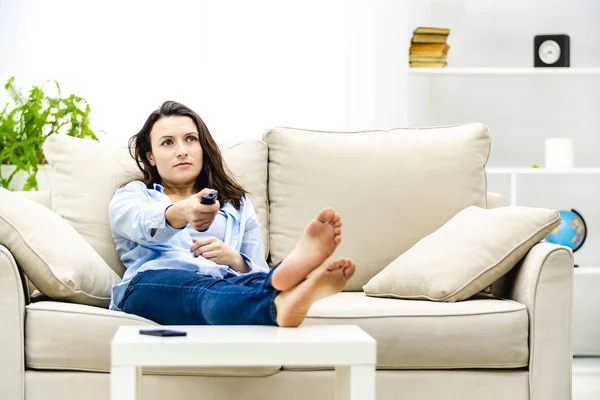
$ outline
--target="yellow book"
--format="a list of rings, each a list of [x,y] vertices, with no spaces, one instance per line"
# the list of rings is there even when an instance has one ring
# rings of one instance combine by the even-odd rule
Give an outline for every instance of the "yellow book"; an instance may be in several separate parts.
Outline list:
[[[441,68],[446,66],[448,64],[445,62],[410,62],[410,67],[415,68]]]
[[[446,43],[446,42],[448,35],[434,34],[414,34],[412,39],[412,43]]]
[[[428,56],[412,55],[413,54],[409,55],[409,61],[412,62],[445,62],[447,61],[447,57],[446,55],[440,56]]]
[[[446,44],[426,43],[414,43],[410,45],[409,53],[415,55],[429,55],[427,56],[443,55],[447,54],[450,47]]]
[[[449,35],[450,33],[450,29],[446,28],[425,27],[417,27],[414,31],[415,34],[419,33],[428,34],[438,34]]]

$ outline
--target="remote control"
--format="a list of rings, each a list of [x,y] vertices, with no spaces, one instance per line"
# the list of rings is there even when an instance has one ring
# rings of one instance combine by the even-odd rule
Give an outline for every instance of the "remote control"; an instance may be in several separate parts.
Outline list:
[[[214,191],[212,192],[211,192],[202,196],[201,200],[201,204],[210,205],[210,204],[214,204],[216,200],[218,195],[218,191]]]

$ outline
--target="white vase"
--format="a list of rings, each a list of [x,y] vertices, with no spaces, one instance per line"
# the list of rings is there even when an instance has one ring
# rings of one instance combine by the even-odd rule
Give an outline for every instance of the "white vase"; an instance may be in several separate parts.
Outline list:
[[[49,176],[51,172],[49,165],[46,164],[38,166],[38,171],[36,176],[38,184],[38,191],[48,191],[50,186],[49,185]],[[24,184],[25,184],[28,174],[23,171],[18,171],[13,178],[9,187],[10,190],[18,191],[22,190]],[[9,176],[17,167],[13,165],[0,165],[0,168],[2,172],[2,176],[5,178]]]
[[[545,142],[545,167],[559,169],[572,168],[574,165],[574,144],[572,138],[564,137],[560,137],[556,138],[547,138]]]

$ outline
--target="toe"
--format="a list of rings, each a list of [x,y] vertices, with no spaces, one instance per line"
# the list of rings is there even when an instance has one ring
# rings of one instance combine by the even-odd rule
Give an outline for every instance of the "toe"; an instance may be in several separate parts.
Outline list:
[[[321,210],[317,217],[319,221],[324,223],[328,223],[332,221],[335,215],[335,211],[331,208],[326,208],[322,210]]]
[[[332,221],[337,227],[338,225],[336,224],[340,224],[341,227],[341,218],[340,214],[336,213],[335,213]]]
[[[350,279],[353,275],[355,271],[355,268],[353,264],[345,268],[344,269],[344,276],[348,279]]]

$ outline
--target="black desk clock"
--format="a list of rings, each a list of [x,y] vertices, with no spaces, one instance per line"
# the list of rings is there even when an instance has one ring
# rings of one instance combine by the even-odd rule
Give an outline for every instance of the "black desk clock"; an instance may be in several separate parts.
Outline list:
[[[538,35],[534,37],[534,67],[570,67],[570,36],[563,34],[555,34],[553,35]]]

